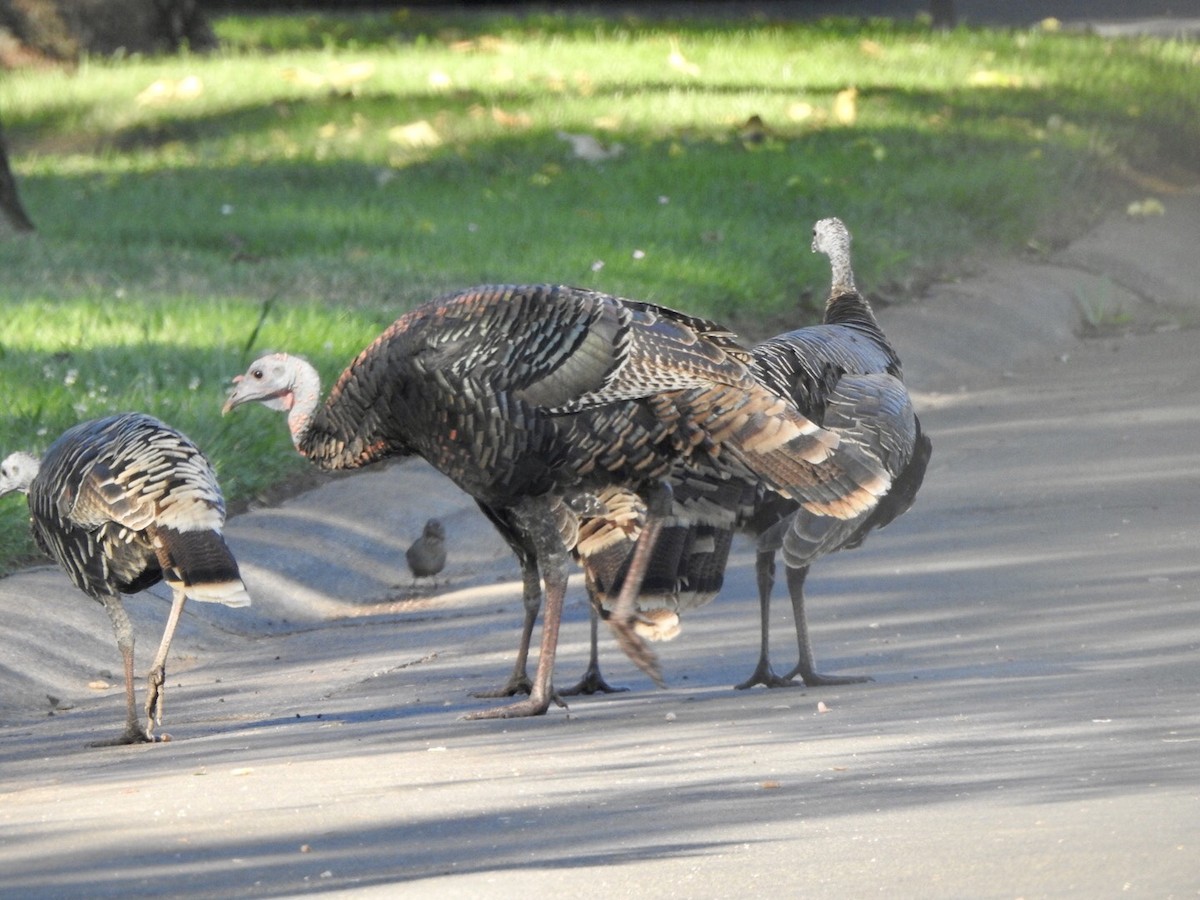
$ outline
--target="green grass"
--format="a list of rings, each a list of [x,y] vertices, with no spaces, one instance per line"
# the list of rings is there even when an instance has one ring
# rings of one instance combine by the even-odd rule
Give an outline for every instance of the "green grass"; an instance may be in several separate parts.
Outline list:
[[[243,502],[301,467],[276,417],[242,414],[222,420],[218,410],[228,378],[265,346],[305,353],[331,378],[387,321],[434,293],[484,281],[562,281],[652,300],[730,321],[752,338],[814,320],[829,274],[807,248],[812,221],[836,213],[853,229],[859,281],[878,296],[901,300],[935,277],[958,274],[990,254],[1054,247],[1081,231],[1109,201],[1114,170],[1169,171],[1200,142],[1196,45],[1147,40],[1113,42],[1082,35],[972,30],[932,33],[916,24],[607,21],[584,15],[396,14],[224,18],[215,23],[226,48],[214,56],[84,61],[78,70],[10,72],[0,83],[0,108],[26,206],[40,229],[35,239],[0,240],[0,378],[8,401],[0,413],[0,450],[44,447],[73,421],[122,409],[145,409],[183,428],[212,455],[229,499]],[[21,502],[0,499],[0,572],[31,553]],[[592,135],[624,152],[597,165],[573,157],[558,131]],[[857,88],[856,117],[842,124],[833,113],[839,91]],[[770,131],[751,143],[740,125],[759,115]]]

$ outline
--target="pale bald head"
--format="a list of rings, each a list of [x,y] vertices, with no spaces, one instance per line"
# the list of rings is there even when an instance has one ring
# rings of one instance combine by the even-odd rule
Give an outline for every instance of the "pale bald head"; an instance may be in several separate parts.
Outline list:
[[[307,364],[302,360],[284,353],[270,353],[255,360],[244,374],[233,377],[234,388],[228,396],[222,411],[226,413],[235,407],[247,402],[258,401],[275,410],[290,410],[294,404],[299,371]]]
[[[15,491],[28,494],[30,487],[40,468],[40,460],[31,454],[23,452],[14,452],[0,463],[0,496]]]
[[[832,269],[832,287],[834,293],[856,290],[855,286],[850,254],[851,236],[841,219],[831,217],[819,220],[813,227],[812,252],[825,254],[830,260]]]

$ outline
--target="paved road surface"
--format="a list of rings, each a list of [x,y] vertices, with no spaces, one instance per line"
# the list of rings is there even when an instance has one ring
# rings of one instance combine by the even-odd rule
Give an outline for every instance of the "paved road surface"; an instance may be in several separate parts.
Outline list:
[[[470,503],[427,467],[409,463],[336,481],[282,505],[236,518],[228,529],[256,602],[245,612],[192,608],[169,666],[168,744],[96,751],[83,744],[117,730],[122,713],[115,650],[104,615],[48,567],[0,580],[0,897],[281,897],[315,893],[361,897],[683,896],[1182,897],[1200,894],[1200,453],[1200,352],[1191,324],[1200,310],[1200,196],[1166,196],[1164,217],[1133,221],[1120,211],[1049,265],[1002,264],[881,317],[903,356],[935,452],[924,490],[911,513],[855,551],[821,562],[809,582],[818,660],[827,671],[870,673],[874,683],[834,689],[733,692],[729,686],[750,672],[758,635],[751,552],[740,545],[721,599],[686,620],[683,636],[661,648],[669,689],[655,690],[605,643],[610,677],[635,689],[626,695],[579,699],[535,721],[465,722],[458,717],[487,703],[469,695],[505,677],[520,615],[516,567]],[[434,594],[411,591],[401,552],[431,514],[445,519],[453,549],[444,584]],[[583,591],[575,584],[560,653],[560,682],[571,680],[586,656]],[[1100,303],[1144,332],[1078,341],[1079,309]],[[160,632],[165,602],[147,594],[131,601],[143,665]],[[790,623],[781,608],[774,620],[779,667],[791,664]]]

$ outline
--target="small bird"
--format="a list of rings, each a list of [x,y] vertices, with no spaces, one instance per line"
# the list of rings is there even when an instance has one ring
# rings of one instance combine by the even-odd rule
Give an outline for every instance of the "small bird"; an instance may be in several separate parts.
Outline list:
[[[444,525],[437,519],[429,519],[425,524],[421,536],[415,540],[406,552],[406,560],[415,582],[417,578],[427,577],[433,579],[443,570],[446,560],[445,531]]]
[[[161,722],[164,703],[165,661],[186,598],[244,608],[251,603],[236,562],[221,534],[226,511],[215,473],[205,456],[186,436],[149,415],[126,413],[77,424],[57,438],[40,461],[32,454],[17,452],[0,462],[0,496],[15,491],[27,494],[34,536],[41,550],[54,559],[78,588],[103,605],[110,618],[124,665],[126,712],[125,731],[115,739],[94,742],[95,747],[155,741],[152,728]],[[149,675],[145,705],[146,727],[141,726],[134,699],[134,632],[119,595],[137,593],[161,581],[172,587],[173,599],[165,630]]]

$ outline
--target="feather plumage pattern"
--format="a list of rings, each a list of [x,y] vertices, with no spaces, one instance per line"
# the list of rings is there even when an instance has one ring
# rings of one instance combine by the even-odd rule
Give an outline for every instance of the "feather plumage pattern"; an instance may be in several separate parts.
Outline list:
[[[891,483],[879,463],[801,414],[788,400],[764,386],[753,372],[751,354],[720,326],[658,306],[559,285],[482,286],[435,299],[404,315],[367,347],[339,377],[324,404],[316,399],[319,377],[308,363],[279,353],[260,358],[236,381],[225,410],[254,399],[286,410],[297,451],[322,468],[355,468],[392,456],[419,454],[454,481],[509,531],[510,545],[519,546],[545,582],[546,612],[538,674],[530,699],[482,715],[523,715],[544,713],[552,697],[550,680],[569,549],[556,525],[553,507],[615,486],[630,489],[649,504],[682,476],[766,486],[818,514],[851,517],[872,509]],[[625,610],[609,621],[627,649],[635,651],[631,617]],[[648,532],[662,524],[652,508]],[[641,658],[655,675],[652,655]]]
[[[719,512],[684,492],[676,492],[674,513],[649,564],[660,584],[669,580],[672,566],[696,565],[677,549],[689,544],[689,536],[704,531],[717,554],[701,558],[710,573],[723,572],[733,529],[749,532],[757,541],[756,571],[760,595],[761,636],[759,660],[753,674],[737,687],[842,684],[866,680],[858,676],[826,676],[816,671],[808,632],[803,587],[810,565],[827,553],[859,546],[873,530],[884,526],[909,509],[922,483],[931,452],[930,438],[923,434],[903,382],[901,361],[855,284],[850,255],[850,233],[839,219],[824,219],[814,226],[813,252],[823,252],[831,259],[831,286],[823,322],[762,341],[751,349],[753,371],[761,385],[790,402],[801,415],[835,437],[842,447],[857,447],[857,458],[871,461],[886,473],[888,486],[875,506],[841,517],[826,515],[823,510],[761,485],[749,494],[723,498]],[[600,574],[589,573],[589,583],[597,586],[593,602],[602,609],[609,606],[634,545],[628,536],[637,532],[638,522],[621,521],[619,527],[601,518],[590,524],[590,545],[605,547],[593,561],[583,554],[584,571],[596,567]],[[773,673],[769,660],[769,600],[775,577],[775,555],[781,550],[786,564],[800,657],[797,666],[783,678]],[[703,591],[688,590],[682,568],[677,573],[673,609],[685,610],[711,600],[721,585],[720,575],[706,575]],[[591,660],[583,684],[604,685],[593,641]],[[664,605],[660,596],[639,597],[638,607]],[[770,431],[763,430],[756,439],[770,441]],[[860,477],[869,480],[869,465]]]
[[[127,715],[125,732],[112,743],[130,743],[151,740],[155,723],[160,725],[164,701],[165,659],[186,598],[241,608],[251,602],[234,558],[222,536],[226,507],[212,466],[194,443],[181,433],[147,414],[126,413],[77,424],[55,440],[40,461],[25,454],[13,454],[2,465],[6,472],[25,461],[19,478],[0,477],[0,495],[14,489],[27,493],[34,536],[41,550],[56,561],[76,587],[106,607],[124,661]],[[148,726],[142,727],[134,702],[133,632],[119,596],[145,589],[164,580],[175,595],[166,628],[150,674],[145,710]]]

